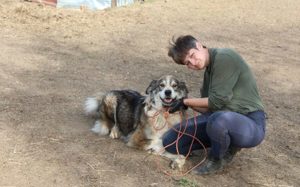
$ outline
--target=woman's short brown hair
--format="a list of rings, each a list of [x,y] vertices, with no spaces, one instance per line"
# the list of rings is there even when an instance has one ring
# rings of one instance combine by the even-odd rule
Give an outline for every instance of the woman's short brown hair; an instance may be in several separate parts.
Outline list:
[[[183,62],[189,50],[196,47],[197,40],[192,36],[190,35],[186,35],[184,36],[180,36],[176,39],[173,37],[169,47],[168,56],[172,58],[176,64],[184,65],[184,62]]]

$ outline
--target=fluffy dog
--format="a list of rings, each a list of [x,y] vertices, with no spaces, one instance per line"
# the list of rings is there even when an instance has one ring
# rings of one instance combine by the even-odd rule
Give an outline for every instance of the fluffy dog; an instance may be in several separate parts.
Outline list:
[[[101,135],[109,135],[112,139],[118,138],[122,135],[126,137],[137,127],[139,117],[143,109],[143,105],[145,98],[144,96],[137,92],[132,90],[113,90],[103,94],[99,94],[94,97],[87,98],[85,102],[85,110],[86,114],[95,118],[96,119],[94,127],[90,130]]]
[[[117,138],[124,137],[128,146],[149,151],[170,158],[173,162],[172,166],[181,168],[185,160],[184,156],[171,154],[164,151],[162,140],[162,135],[174,125],[181,122],[186,109],[180,109],[180,111],[169,114],[168,111],[171,106],[179,100],[188,96],[188,90],[185,83],[176,79],[173,75],[168,75],[160,78],[160,79],[152,81],[146,90],[146,95],[144,96],[137,92],[132,90],[115,90],[93,97],[87,98],[85,105],[85,112],[89,115],[93,115],[96,119],[95,124],[92,131],[101,135],[108,135],[112,138]]]

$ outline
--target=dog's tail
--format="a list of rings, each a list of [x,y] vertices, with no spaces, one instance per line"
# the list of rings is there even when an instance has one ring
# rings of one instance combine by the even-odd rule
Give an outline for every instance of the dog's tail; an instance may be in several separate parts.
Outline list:
[[[102,93],[98,93],[96,96],[92,97],[90,97],[86,98],[84,105],[84,110],[86,115],[89,116],[97,117],[99,114],[99,110],[102,100],[102,99],[104,96],[104,94]]]

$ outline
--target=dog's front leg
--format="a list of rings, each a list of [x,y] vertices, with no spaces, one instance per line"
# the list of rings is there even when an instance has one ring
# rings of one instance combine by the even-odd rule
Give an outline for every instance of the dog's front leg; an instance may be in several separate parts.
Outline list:
[[[161,155],[165,150],[162,145],[162,140],[160,139],[155,139],[153,140],[152,140],[150,144],[146,146],[145,145],[145,150],[149,152],[147,153],[149,153],[157,155]]]
[[[121,135],[120,131],[117,125],[113,125],[115,126],[111,129],[111,132],[109,136],[113,139],[116,139],[120,137]]]

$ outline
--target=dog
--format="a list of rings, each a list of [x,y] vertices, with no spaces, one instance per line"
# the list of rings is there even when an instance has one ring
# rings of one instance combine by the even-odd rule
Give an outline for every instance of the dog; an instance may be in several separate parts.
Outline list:
[[[121,138],[126,142],[127,146],[151,152],[168,158],[172,160],[171,167],[181,169],[185,161],[185,157],[182,155],[177,155],[169,153],[165,151],[162,142],[162,135],[174,125],[180,123],[186,111],[186,108],[182,108],[178,111],[173,113],[168,113],[168,111],[178,100],[188,97],[188,90],[186,84],[171,75],[166,75],[156,80],[152,80],[145,92],[145,96],[134,90],[114,90],[92,97],[87,98],[85,102],[85,111],[87,115],[95,117],[96,121],[92,131],[101,135],[109,135],[112,139]]]

